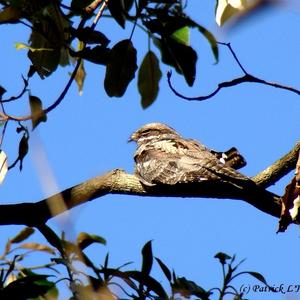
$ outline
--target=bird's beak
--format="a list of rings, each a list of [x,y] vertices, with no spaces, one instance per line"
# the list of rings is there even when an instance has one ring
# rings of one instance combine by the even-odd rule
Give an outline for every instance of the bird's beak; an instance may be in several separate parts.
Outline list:
[[[127,141],[129,143],[134,141],[134,134],[132,134]]]

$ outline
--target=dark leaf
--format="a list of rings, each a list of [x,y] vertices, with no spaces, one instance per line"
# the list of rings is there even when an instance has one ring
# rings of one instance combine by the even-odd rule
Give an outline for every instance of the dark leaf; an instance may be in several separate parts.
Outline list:
[[[220,252],[219,252],[213,257],[218,259],[219,259],[219,260],[222,265],[226,264],[226,261],[232,258],[228,255],[224,253]]]
[[[107,64],[104,85],[106,93],[111,97],[122,97],[124,94],[130,81],[134,78],[137,67],[136,60],[136,50],[133,46],[130,40],[126,39],[121,41],[114,46],[111,50]]]
[[[141,96],[141,103],[143,108],[149,107],[155,100],[157,96],[159,88],[159,82],[161,78],[162,74],[159,67],[159,62],[155,54],[151,51],[149,51],[144,58],[139,70],[138,77],[138,89]]]
[[[148,241],[144,246],[142,250],[142,255],[143,259],[142,264],[142,269],[141,271],[143,275],[149,275],[152,267],[153,262],[153,258],[152,247],[151,241]]]
[[[103,238],[97,235],[92,235],[85,232],[82,232],[78,234],[77,239],[77,243],[80,249],[82,250],[89,246],[90,245],[94,243],[99,243],[105,245],[106,245],[106,240]]]
[[[134,0],[124,0],[124,8],[127,13],[131,8],[134,2]]]
[[[252,276],[258,280],[266,285],[268,285],[263,275],[257,272],[249,271],[245,272],[242,272],[248,274]]]
[[[30,275],[16,280],[8,284],[0,293],[0,299],[11,299],[26,300],[29,298],[34,298],[43,295],[54,286],[54,283],[47,280],[48,275]]]
[[[172,276],[170,271],[169,269],[159,258],[155,257],[155,258],[163,272],[167,278],[169,282],[172,280]]]
[[[47,117],[44,111],[43,112],[42,104],[41,100],[38,97],[29,95],[29,101],[31,110],[32,120],[32,129],[35,129],[37,125],[41,122],[45,122],[47,121]]]
[[[99,64],[106,65],[109,57],[110,49],[103,46],[95,46],[97,47],[89,48],[91,47],[86,47],[82,50],[76,52],[72,51],[70,51],[71,55],[74,56],[82,58],[90,61],[94,63]]]
[[[183,74],[186,81],[189,86],[193,85],[195,79],[196,69],[197,55],[195,51],[190,47],[176,41],[172,38],[165,38],[163,39],[156,39],[155,44],[157,45],[161,52],[162,57],[162,61],[166,64],[173,66],[179,74]]]
[[[6,89],[1,86],[0,87],[0,100],[1,100],[3,95],[6,91]]]
[[[173,291],[174,293],[178,293],[187,298],[188,298],[193,295],[203,300],[209,300],[209,296],[211,295],[211,292],[205,291],[202,287],[198,286],[195,282],[188,280],[184,277],[178,277],[172,286]]]
[[[43,225],[43,226],[39,228],[39,229],[43,235],[47,240],[49,244],[56,248],[61,254],[63,251],[62,241],[52,229],[48,226],[47,225]]]
[[[90,5],[93,1],[94,0],[72,0],[71,4],[71,8],[73,12],[77,14],[81,14],[85,12],[84,9]]]
[[[109,44],[110,40],[101,32],[100,31],[96,31],[90,27],[86,27],[81,29],[73,31],[74,36],[78,38],[81,41],[87,44],[99,44],[105,47]]]
[[[203,26],[196,24],[196,26],[198,29],[208,41],[210,43],[211,49],[213,53],[216,63],[218,62],[219,58],[219,54],[218,45],[216,40],[213,34],[205,28]]]
[[[20,162],[20,167],[19,165],[20,171],[21,171],[23,167],[23,160],[27,154],[28,152],[28,140],[29,138],[27,133],[24,133],[24,134],[20,141],[19,146],[19,152],[18,159]]]
[[[126,18],[124,12],[125,11],[124,0],[111,0],[109,1],[108,2],[108,8],[112,16],[122,28],[126,28],[125,27]]]
[[[128,271],[123,273],[127,274],[126,275],[135,280],[141,284],[145,285],[149,290],[154,292],[155,293],[160,297],[163,299],[168,299],[167,293],[166,292],[163,288],[161,284],[156,280],[150,276],[149,275],[145,275],[142,273],[138,271]]]
[[[34,228],[30,227],[26,227],[20,231],[16,236],[11,239],[10,240],[11,243],[19,243],[24,241],[25,240],[35,232]]]
[[[0,24],[9,23],[17,23],[22,16],[22,11],[18,8],[10,6],[6,7],[0,11]]]

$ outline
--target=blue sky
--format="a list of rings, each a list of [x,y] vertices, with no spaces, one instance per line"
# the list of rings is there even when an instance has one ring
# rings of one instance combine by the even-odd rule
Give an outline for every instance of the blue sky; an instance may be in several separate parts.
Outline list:
[[[120,99],[110,98],[103,91],[104,67],[86,63],[87,75],[83,96],[79,96],[75,84],[58,108],[49,114],[47,123],[41,124],[31,138],[30,153],[24,163],[24,170],[20,173],[17,168],[9,172],[0,190],[1,203],[14,203],[39,200],[49,195],[115,168],[121,168],[131,173],[134,167],[133,160],[134,144],[128,144],[127,139],[132,132],[145,123],[156,121],[164,122],[175,128],[185,136],[200,140],[212,149],[223,150],[235,145],[247,160],[248,164],[241,172],[252,177],[289,151],[299,139],[299,120],[300,102],[298,96],[289,92],[255,84],[246,84],[222,91],[212,99],[202,102],[188,102],[173,95],[166,84],[166,73],[170,68],[161,64],[163,76],[157,101],[147,110],[142,110],[135,80],[131,83],[124,97]],[[180,276],[184,276],[207,288],[221,285],[221,270],[218,263],[213,257],[219,251],[237,255],[239,259],[247,258],[240,270],[254,270],[263,274],[272,286],[298,284],[299,229],[296,225],[290,227],[286,233],[276,235],[277,220],[240,201],[207,199],[158,198],[111,195],[95,200],[72,210],[70,217],[73,225],[72,234],[84,231],[100,235],[107,239],[107,247],[93,246],[87,251],[97,262],[103,262],[104,256],[109,251],[112,266],[116,267],[128,261],[134,261],[133,267],[139,267],[141,260],[140,249],[149,240],[153,240],[153,252]],[[299,76],[300,64],[300,40],[296,32],[300,22],[299,9],[275,8],[252,19],[233,31],[227,32],[218,28],[214,21],[214,2],[209,0],[202,1],[190,0],[188,10],[192,18],[213,32],[219,41],[231,42],[241,62],[248,72],[260,78],[300,88]],[[183,94],[196,96],[209,93],[221,80],[229,80],[241,74],[227,48],[220,47],[220,62],[216,66],[207,41],[196,31],[192,31],[191,41],[198,53],[197,78],[193,87],[189,88],[182,77],[173,72],[174,84]],[[0,74],[0,84],[14,95],[22,88],[21,73],[26,74],[28,62],[25,51],[16,51],[13,46],[15,42],[26,42],[24,31],[10,26],[0,26],[1,52],[0,62],[3,70]],[[71,68],[64,68],[42,82],[38,78],[32,82],[32,94],[41,98],[46,107],[54,101],[66,83]],[[111,30],[113,34],[111,45],[122,38],[128,38],[132,27],[129,23],[125,31],[109,25],[109,20],[103,18],[98,25],[99,31]],[[17,152],[18,138],[15,134],[13,126],[9,126],[3,147],[12,162]],[[256,293],[249,294],[250,299],[300,300],[300,292],[284,294]],[[22,228],[17,226],[0,227],[0,249],[9,238]],[[26,98],[20,104],[8,106],[7,111],[13,114],[23,114],[29,111]],[[143,32],[137,31],[133,38],[134,45],[139,49],[146,49],[147,37]],[[46,168],[38,156],[37,146],[43,151],[50,171],[39,174],[36,165]],[[269,189],[281,195],[290,178],[291,174]],[[250,277],[243,277],[237,285],[255,283]],[[54,225],[58,232],[62,229],[59,222],[54,220],[48,223]],[[154,277],[164,281],[163,275],[154,268]],[[138,63],[146,53],[138,51]],[[54,181],[54,185],[49,184],[49,173]],[[153,50],[159,55],[153,45]]]

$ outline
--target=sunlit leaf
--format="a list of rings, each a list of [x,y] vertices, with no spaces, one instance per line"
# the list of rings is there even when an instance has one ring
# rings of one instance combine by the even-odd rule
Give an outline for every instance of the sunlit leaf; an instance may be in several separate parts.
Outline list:
[[[31,51],[31,52],[40,51],[53,51],[53,49],[49,48],[37,48],[31,47],[28,45],[24,43],[18,42],[16,43],[15,44],[15,48],[18,50],[27,49]]]
[[[84,61],[82,60],[78,69],[75,76],[75,80],[77,84],[79,95],[82,96],[83,92],[83,88],[84,82],[86,75],[85,69],[84,66]]]
[[[136,54],[137,52],[132,43],[128,38],[119,42],[111,49],[109,57],[107,64],[104,85],[106,93],[111,97],[122,97],[124,94],[130,81],[134,78],[137,67],[136,60]]]
[[[99,243],[105,245],[106,245],[106,240],[100,236],[96,235],[92,235],[85,232],[81,232],[77,237],[77,243],[80,249],[82,250],[89,246],[90,245],[94,243]]]
[[[3,182],[8,170],[7,156],[4,151],[0,150],[0,185]]]
[[[185,26],[175,31],[171,36],[174,40],[186,46],[190,46],[190,30],[188,26]]]
[[[26,227],[20,231],[16,236],[10,239],[10,242],[13,243],[19,243],[24,241],[25,240],[35,232],[34,228],[30,227]]]
[[[220,26],[224,25],[224,23],[234,16],[238,14],[242,11],[246,9],[246,4],[247,6],[246,0],[219,0],[217,1],[216,12],[216,23]]]
[[[47,121],[47,117],[44,111],[43,112],[42,104],[41,100],[38,97],[29,95],[29,101],[31,110],[32,120],[32,128],[35,129],[37,125],[41,122],[45,122]]]
[[[159,82],[162,76],[162,74],[159,65],[159,61],[153,51],[149,51],[145,56],[141,65],[139,69],[138,78],[138,89],[141,96],[141,103],[143,108],[147,108],[153,103],[156,98],[158,94],[159,88]]]
[[[27,242],[29,243],[24,243],[19,246],[19,248],[26,249],[34,250],[37,251],[46,252],[54,255],[56,253],[54,249],[46,245],[45,245],[38,243],[30,242],[32,243]]]

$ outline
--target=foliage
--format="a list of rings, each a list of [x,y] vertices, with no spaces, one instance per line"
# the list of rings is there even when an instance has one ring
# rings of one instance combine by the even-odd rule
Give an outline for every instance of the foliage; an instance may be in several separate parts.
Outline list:
[[[89,246],[95,243],[106,244],[105,240],[99,236],[83,233],[79,234],[76,242],[67,241],[63,236],[59,238],[49,227],[44,226],[41,230],[51,246],[25,241],[36,231],[28,226],[7,242],[4,253],[0,257],[1,270],[0,283],[0,299],[25,299],[54,300],[59,298],[58,284],[62,281],[66,281],[72,295],[71,299],[112,299],[125,298],[121,295],[126,295],[126,299],[165,299],[169,300],[191,298],[195,299],[208,300],[217,295],[220,300],[229,294],[240,300],[245,296],[232,285],[232,281],[239,276],[247,274],[252,276],[267,286],[264,276],[256,272],[241,272],[237,273],[237,269],[243,261],[235,264],[235,256],[231,257],[223,253],[219,253],[214,257],[219,260],[223,273],[223,288],[214,288],[207,290],[191,280],[177,275],[166,266],[161,259],[153,256],[152,241],[147,242],[142,249],[142,263],[141,270],[126,270],[130,264],[125,264],[117,268],[109,266],[109,254],[105,257],[103,265],[99,267],[92,262],[84,251]],[[50,256],[48,263],[37,266],[24,266],[32,252],[43,252]],[[154,263],[156,263],[165,277],[167,282],[163,284],[156,280],[151,274]]]

